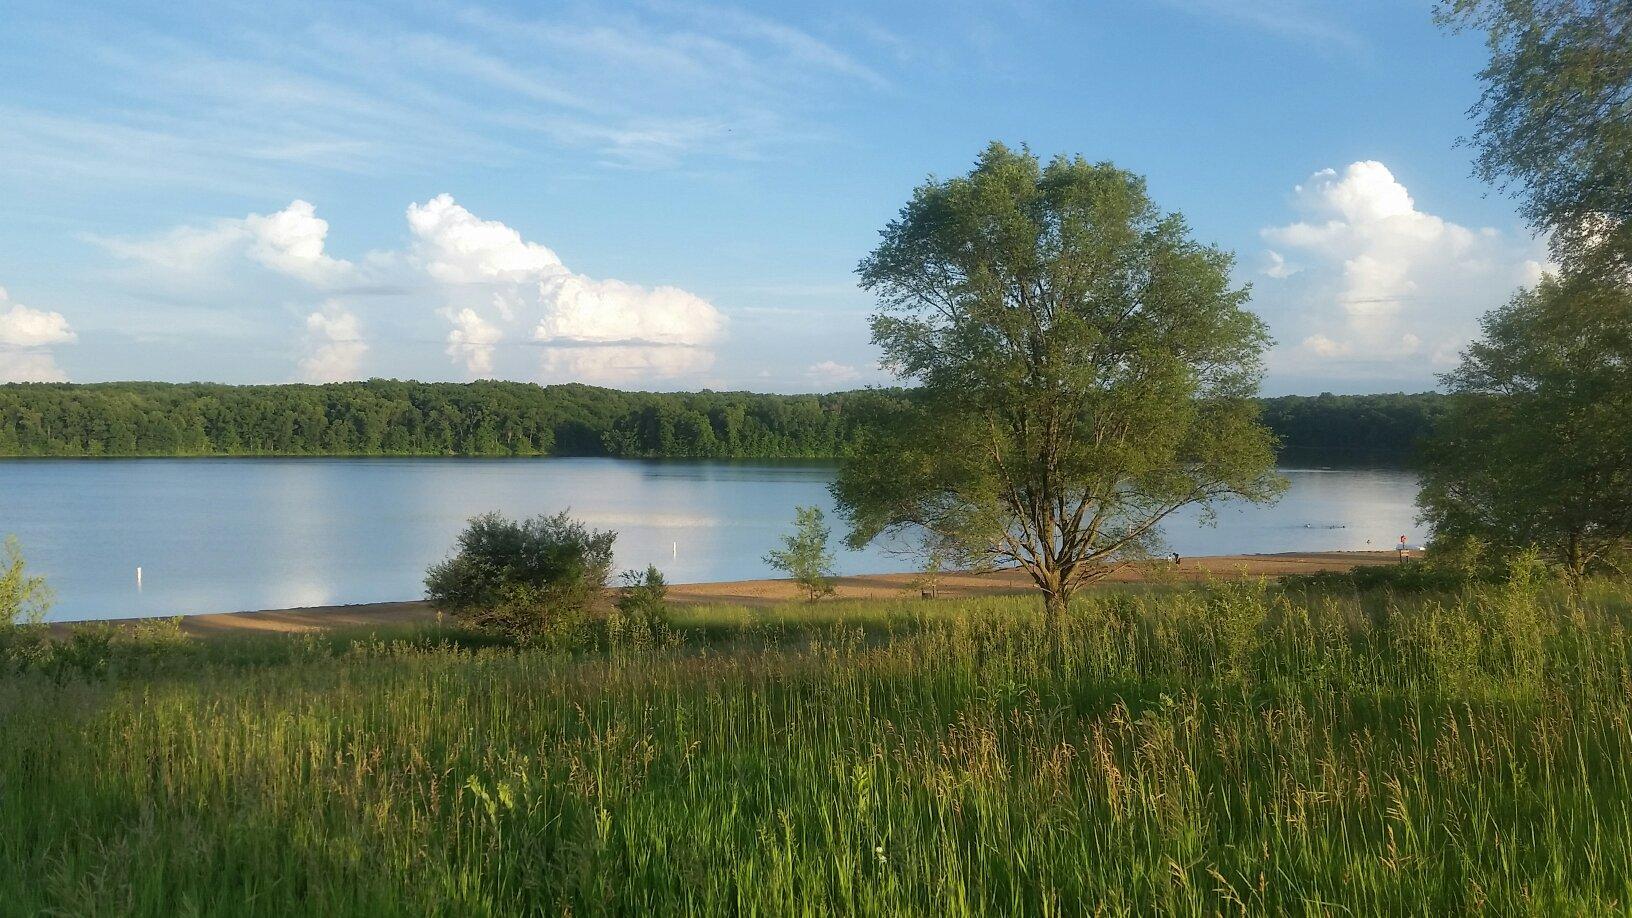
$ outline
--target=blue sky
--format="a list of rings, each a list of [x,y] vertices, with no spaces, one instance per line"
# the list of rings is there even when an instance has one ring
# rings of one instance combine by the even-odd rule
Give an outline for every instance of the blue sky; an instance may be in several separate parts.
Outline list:
[[[630,388],[816,391],[882,382],[852,271],[888,220],[926,176],[961,173],[990,139],[1109,161],[1144,175],[1159,206],[1184,212],[1198,237],[1237,252],[1237,273],[1275,337],[1266,392],[1425,390],[1477,329],[1477,317],[1542,270],[1545,248],[1517,220],[1512,202],[1474,181],[1462,146],[1485,52],[1479,37],[1438,31],[1426,1],[1154,0],[1143,2],[640,4],[38,4],[8,0],[0,17],[0,379],[286,381],[367,378],[579,380]]]

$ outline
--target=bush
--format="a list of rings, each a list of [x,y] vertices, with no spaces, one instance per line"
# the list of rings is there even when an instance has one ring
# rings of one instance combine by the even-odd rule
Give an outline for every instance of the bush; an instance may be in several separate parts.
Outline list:
[[[649,566],[644,572],[627,571],[621,576],[623,587],[615,603],[615,610],[608,619],[607,630],[609,641],[615,646],[630,646],[639,649],[658,647],[673,640],[666,600],[666,581],[656,566]]]
[[[616,532],[591,530],[563,513],[516,522],[492,512],[472,519],[459,538],[455,555],[429,569],[426,580],[427,598],[437,608],[476,628],[502,633],[522,643],[571,644],[581,637],[588,610],[606,589]]]

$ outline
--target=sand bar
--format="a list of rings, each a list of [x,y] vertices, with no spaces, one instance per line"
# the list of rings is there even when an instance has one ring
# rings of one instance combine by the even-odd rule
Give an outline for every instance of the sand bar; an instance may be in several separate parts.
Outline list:
[[[425,601],[402,601],[183,616],[182,629],[196,636],[231,633],[297,633],[332,629],[429,623],[438,615]],[[1318,552],[1184,558],[1177,567],[1167,564],[1124,568],[1107,578],[1112,582],[1133,582],[1156,578],[1164,580],[1196,580],[1220,577],[1266,576],[1346,570],[1357,566],[1396,562],[1394,552]],[[796,583],[783,578],[670,585],[669,598],[674,603],[764,606],[801,599],[803,595]],[[1028,577],[1017,570],[986,574],[948,573],[941,576],[937,596],[943,599],[1022,592],[1034,589]],[[918,573],[845,576],[835,579],[836,599],[884,599],[917,594]]]

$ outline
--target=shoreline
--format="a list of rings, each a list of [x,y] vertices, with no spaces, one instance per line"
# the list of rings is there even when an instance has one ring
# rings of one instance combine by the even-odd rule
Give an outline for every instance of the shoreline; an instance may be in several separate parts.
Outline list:
[[[424,600],[397,601],[180,615],[182,631],[190,635],[310,633],[336,629],[435,623],[440,615]],[[1214,556],[1184,558],[1179,566],[1130,566],[1116,571],[1099,583],[1194,581],[1220,577],[1233,578],[1341,571],[1398,560],[1394,551],[1333,551]],[[668,585],[668,601],[677,605],[720,605],[767,606],[803,599],[801,590],[791,579],[755,579],[749,580]],[[1012,569],[983,574],[953,572],[941,574],[936,599],[1023,593],[1035,589],[1025,573]],[[835,577],[833,600],[892,599],[914,594],[919,573],[887,573]],[[59,633],[77,624],[100,623],[127,625],[163,617],[96,619],[45,623]]]

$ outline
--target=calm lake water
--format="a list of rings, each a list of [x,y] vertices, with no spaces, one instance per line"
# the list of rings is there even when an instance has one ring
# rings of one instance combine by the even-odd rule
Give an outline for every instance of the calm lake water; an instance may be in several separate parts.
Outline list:
[[[654,563],[675,583],[775,576],[759,559],[790,528],[796,505],[831,506],[826,489],[834,468],[823,463],[663,461],[596,459],[233,459],[0,460],[0,532],[20,537],[31,572],[45,575],[57,594],[52,620],[145,616],[397,600],[419,597],[425,567],[444,557],[467,518],[492,509],[519,517],[566,509],[596,528],[618,530],[617,561],[622,569]],[[1416,543],[1414,475],[1396,470],[1283,470],[1292,487],[1275,507],[1224,509],[1213,528],[1200,527],[1194,514],[1176,516],[1165,527],[1171,547],[1187,556],[1390,547],[1403,533]],[[860,553],[840,552],[841,573],[875,573],[912,568],[913,563],[876,546]]]

